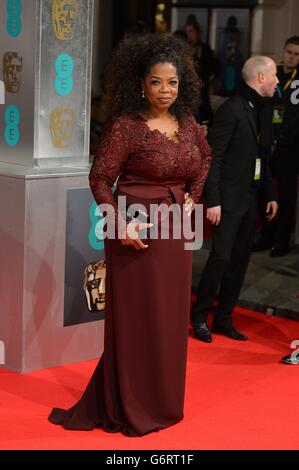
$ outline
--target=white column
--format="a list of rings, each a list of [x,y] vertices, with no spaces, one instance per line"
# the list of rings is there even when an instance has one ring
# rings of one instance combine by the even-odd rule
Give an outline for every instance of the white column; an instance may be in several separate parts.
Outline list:
[[[267,55],[273,58],[277,61],[281,60],[283,46],[286,39],[293,35],[298,35],[299,4],[298,0],[260,0],[258,5],[254,10],[253,20],[252,39],[251,49],[253,55]]]

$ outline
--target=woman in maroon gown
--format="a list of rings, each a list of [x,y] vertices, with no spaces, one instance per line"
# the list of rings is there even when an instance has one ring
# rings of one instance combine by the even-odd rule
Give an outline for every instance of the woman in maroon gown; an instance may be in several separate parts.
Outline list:
[[[80,401],[69,410],[54,409],[49,418],[52,423],[61,424],[68,429],[91,429],[99,425],[109,432],[119,431],[129,436],[139,436],[168,427],[180,421],[183,417],[189,311],[190,305],[192,252],[185,249],[185,238],[154,239],[144,240],[138,232],[143,226],[133,219],[123,234],[105,240],[105,253],[107,266],[105,332],[104,353]],[[193,204],[198,202],[209,170],[211,154],[202,130],[196,123],[191,113],[197,107],[200,87],[192,61],[179,40],[169,36],[148,35],[143,39],[122,42],[112,59],[107,82],[107,90],[113,117],[104,132],[90,174],[90,185],[97,204],[109,204],[117,211],[118,195],[126,196],[128,203],[141,203],[148,209],[151,203],[170,205],[174,202],[190,214]],[[119,176],[116,193],[112,193],[111,188]]]

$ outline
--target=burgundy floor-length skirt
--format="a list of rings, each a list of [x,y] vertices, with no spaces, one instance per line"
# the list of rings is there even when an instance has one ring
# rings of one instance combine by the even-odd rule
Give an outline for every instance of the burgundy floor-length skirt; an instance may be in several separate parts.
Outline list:
[[[165,428],[178,422],[183,418],[183,413],[190,300],[192,252],[184,249],[185,240],[150,240],[148,250],[139,252],[124,246],[117,240],[106,240],[105,252],[107,267],[106,294],[105,333],[104,353],[82,397],[77,404],[68,410],[54,408],[49,418],[52,423],[61,424],[67,429],[90,430],[97,426],[102,427],[109,432],[121,432],[129,436],[139,436]]]

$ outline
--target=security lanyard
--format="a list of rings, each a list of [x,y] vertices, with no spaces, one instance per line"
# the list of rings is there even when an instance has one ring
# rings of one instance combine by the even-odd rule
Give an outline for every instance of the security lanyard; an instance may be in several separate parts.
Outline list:
[[[297,69],[296,67],[293,71],[291,78],[288,80],[283,89],[283,91],[286,91],[289,87],[294,79],[297,73]],[[278,83],[276,90],[280,99],[282,98],[282,92],[280,87]]]
[[[295,77],[297,73],[297,69],[295,68],[290,79],[288,80],[283,89],[283,91],[286,91],[291,84]]]

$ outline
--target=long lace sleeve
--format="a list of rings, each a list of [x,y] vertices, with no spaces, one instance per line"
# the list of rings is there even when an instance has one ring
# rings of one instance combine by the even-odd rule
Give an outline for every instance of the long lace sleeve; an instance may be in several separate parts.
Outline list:
[[[94,197],[98,205],[103,204],[107,206],[101,208],[106,219],[106,225],[108,237],[114,237],[117,233],[119,238],[124,234],[126,229],[126,214],[119,213],[115,199],[112,192],[112,187],[123,168],[130,153],[129,135],[130,135],[129,129],[130,121],[125,115],[112,120],[106,127],[104,131],[99,145],[96,151],[94,160],[89,177],[90,187]]]
[[[116,211],[117,206],[111,189],[117,178],[121,172],[124,165],[130,153],[128,125],[128,120],[125,115],[114,120],[105,128],[99,145],[96,151],[95,158],[89,176],[90,187],[97,204],[111,204]]]
[[[202,194],[205,183],[208,176],[212,158],[212,151],[205,137],[203,128],[194,121],[195,130],[197,138],[197,144],[199,148],[202,162],[200,171],[194,178],[189,181],[189,193],[194,202],[197,204]]]

